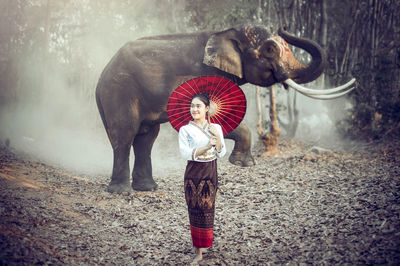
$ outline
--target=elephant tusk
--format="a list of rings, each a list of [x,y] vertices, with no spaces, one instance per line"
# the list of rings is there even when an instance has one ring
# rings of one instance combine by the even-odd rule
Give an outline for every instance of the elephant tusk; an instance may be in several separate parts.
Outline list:
[[[338,87],[324,90],[309,89],[298,84],[291,79],[288,79],[283,82],[285,83],[294,89],[302,93],[307,96],[312,95],[326,95],[335,93],[348,88],[349,87],[356,81],[355,78],[354,78],[345,84]],[[346,93],[350,91],[350,90],[346,92]]]
[[[351,87],[351,88],[345,91],[338,93],[334,94],[322,95],[318,95],[308,94],[298,91],[302,94],[310,98],[323,100],[327,100],[339,98],[355,89],[355,87]]]

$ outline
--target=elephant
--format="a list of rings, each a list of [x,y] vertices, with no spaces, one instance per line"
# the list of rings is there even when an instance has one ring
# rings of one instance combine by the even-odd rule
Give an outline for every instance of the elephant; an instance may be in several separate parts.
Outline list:
[[[151,150],[155,140],[159,133],[161,123],[168,122],[167,107],[168,98],[174,89],[185,81],[199,76],[210,75],[225,77],[239,85],[249,83],[264,87],[279,83],[289,86],[308,96],[321,99],[338,97],[350,91],[351,82],[340,87],[328,90],[313,90],[305,88],[299,84],[310,82],[320,76],[324,69],[325,57],[321,48],[316,42],[290,34],[284,29],[279,29],[278,34],[272,34],[266,26],[246,24],[221,31],[213,31],[145,37],[127,43],[119,49],[101,73],[96,88],[96,100],[99,112],[113,150],[113,166],[111,178],[107,190],[112,193],[130,192],[131,190],[146,191],[156,190],[157,185],[152,176]],[[249,129],[242,123],[232,132],[225,137],[233,139],[235,144],[229,162],[247,166],[255,164],[251,152],[251,141]],[[304,49],[312,58],[310,63],[304,64],[296,59],[288,44]],[[131,147],[133,147],[135,157],[131,184],[129,169],[129,156]]]

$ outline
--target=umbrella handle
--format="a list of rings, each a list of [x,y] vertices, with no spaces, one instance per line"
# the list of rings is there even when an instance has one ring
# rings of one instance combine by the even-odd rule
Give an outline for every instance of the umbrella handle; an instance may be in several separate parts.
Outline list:
[[[211,125],[210,119],[210,115],[208,113],[207,118],[209,126]],[[212,134],[210,135],[216,136],[210,131],[208,131]]]
[[[209,126],[211,125],[210,118],[209,114],[207,118]],[[215,137],[215,135],[210,131],[209,131],[211,135]],[[215,145],[212,146],[215,147]]]

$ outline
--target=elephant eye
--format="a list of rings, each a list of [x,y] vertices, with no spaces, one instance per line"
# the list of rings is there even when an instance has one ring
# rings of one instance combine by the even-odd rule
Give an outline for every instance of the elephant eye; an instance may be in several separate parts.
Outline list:
[[[274,40],[270,39],[268,40],[267,40],[261,45],[260,50],[264,57],[268,58],[269,59],[279,57],[279,48]]]
[[[265,47],[265,48],[263,52],[264,56],[268,57],[269,58],[274,57],[276,53],[276,50],[274,46],[272,45]]]

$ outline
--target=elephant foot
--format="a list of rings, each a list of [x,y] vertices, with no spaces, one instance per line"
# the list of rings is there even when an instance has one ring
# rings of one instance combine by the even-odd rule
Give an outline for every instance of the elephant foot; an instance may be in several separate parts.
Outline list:
[[[141,179],[133,178],[132,185],[132,189],[133,189],[137,191],[155,191],[158,187],[157,183],[152,179],[154,178]]]
[[[107,188],[107,192],[120,194],[125,193],[131,193],[132,191],[132,189],[129,183],[116,183],[110,182],[110,183]]]
[[[253,156],[252,156],[250,151],[245,153],[237,152],[233,151],[229,158],[230,163],[234,164],[235,165],[245,167],[254,166],[255,164],[255,162]]]

